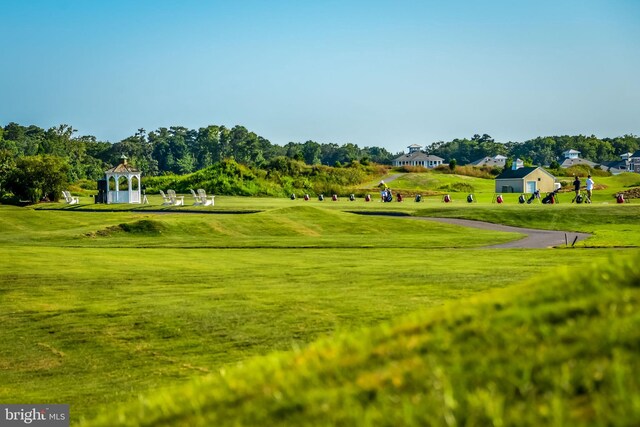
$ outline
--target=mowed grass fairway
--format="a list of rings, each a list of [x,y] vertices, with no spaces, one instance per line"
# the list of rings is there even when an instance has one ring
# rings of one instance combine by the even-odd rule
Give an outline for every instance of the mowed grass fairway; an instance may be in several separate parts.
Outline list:
[[[585,266],[622,253],[635,252],[640,239],[627,238],[628,230],[637,230],[638,206],[608,207],[559,205],[553,206],[529,206],[528,214],[491,205],[447,206],[410,203],[308,202],[271,199],[219,198],[215,209],[234,211],[262,210],[258,213],[210,214],[134,211],[78,211],[95,209],[92,204],[58,211],[0,207],[0,361],[0,401],[7,403],[48,402],[70,404],[74,421],[95,415],[102,405],[134,399],[137,395],[172,386],[195,376],[203,376],[252,357],[304,346],[320,337],[376,325],[412,311],[421,311],[547,273],[562,265]],[[355,215],[345,210],[390,211],[428,215],[428,206],[453,215],[487,217],[493,209],[501,213],[493,220],[531,227],[540,212],[557,212],[560,219],[580,208],[588,213],[591,230],[625,242],[633,249],[513,250],[486,250],[483,246],[509,241],[520,236],[401,218]],[[557,219],[551,227],[563,229],[571,221]]]

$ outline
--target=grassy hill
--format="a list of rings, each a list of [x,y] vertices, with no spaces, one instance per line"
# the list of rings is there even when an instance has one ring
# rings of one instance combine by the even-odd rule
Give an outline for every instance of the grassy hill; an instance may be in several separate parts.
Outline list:
[[[329,340],[322,340],[300,350],[257,358],[238,366],[225,368],[212,375],[175,389],[160,390],[119,409],[110,408],[97,418],[82,425],[91,426],[330,425],[464,425],[469,426],[508,425],[635,425],[640,417],[640,319],[639,256],[625,256],[578,270],[561,268],[518,286],[447,304],[394,322]]]
[[[455,192],[469,193],[494,193],[495,184],[493,179],[488,179],[462,175],[437,173],[429,171],[420,173],[410,173],[404,174],[389,184],[395,191],[408,194],[420,194],[425,195]]]

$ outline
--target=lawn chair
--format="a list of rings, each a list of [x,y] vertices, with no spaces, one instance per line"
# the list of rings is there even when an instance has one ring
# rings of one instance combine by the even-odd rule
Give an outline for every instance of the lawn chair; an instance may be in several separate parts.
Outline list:
[[[177,196],[174,190],[170,189],[168,191],[167,189],[167,194],[170,200],[171,204],[171,205],[178,206],[184,206],[184,196]]]
[[[192,189],[189,190],[191,191],[193,198],[194,196],[194,206],[199,206],[204,204],[203,201],[203,200],[200,195],[199,195]]]
[[[215,196],[214,195],[208,196],[207,195],[204,189],[198,189],[197,191],[201,201],[204,206],[214,206],[214,200]]]
[[[169,196],[165,195],[165,193],[161,190],[159,190],[161,197],[162,195],[163,201],[162,205],[171,205],[172,203],[172,202]]]
[[[79,198],[75,196],[72,196],[69,191],[64,191],[63,189],[62,194],[66,203],[69,204],[78,204],[79,202]]]

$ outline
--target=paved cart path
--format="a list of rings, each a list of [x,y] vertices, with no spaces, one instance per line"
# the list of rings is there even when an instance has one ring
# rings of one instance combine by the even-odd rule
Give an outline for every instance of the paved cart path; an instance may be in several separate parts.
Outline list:
[[[576,242],[590,237],[590,234],[585,233],[551,230],[545,230],[515,227],[492,223],[472,220],[449,218],[423,217],[409,217],[418,220],[436,221],[444,223],[488,230],[511,232],[526,234],[526,238],[497,245],[485,246],[485,248],[523,248],[527,249],[544,248],[565,245],[565,236],[570,246],[577,237]]]

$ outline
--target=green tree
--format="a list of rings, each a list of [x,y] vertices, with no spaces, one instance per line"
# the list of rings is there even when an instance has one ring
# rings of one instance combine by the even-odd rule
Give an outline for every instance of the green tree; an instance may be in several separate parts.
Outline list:
[[[198,168],[200,169],[208,167],[221,160],[220,153],[220,127],[216,126],[208,126],[199,129],[196,138],[196,149],[195,156]]]
[[[64,187],[68,184],[68,178],[69,166],[65,159],[56,156],[46,155],[38,155],[36,156],[28,156],[17,159],[15,167],[8,174],[6,181],[7,188],[17,197],[21,200],[26,200],[35,203],[45,198],[54,201],[58,200]]]
[[[305,163],[312,165],[321,164],[321,150],[320,145],[316,142],[310,140],[305,142],[302,146],[302,152],[304,159]]]
[[[158,161],[153,158],[153,148],[152,144],[147,137],[145,129],[141,128],[132,136],[128,137],[112,146],[109,155],[108,164],[115,165],[119,163],[123,155],[127,157],[130,163],[134,165],[146,176],[154,176],[158,174]]]
[[[4,194],[4,190],[9,173],[15,168],[15,161],[13,155],[11,151],[7,149],[0,149],[0,195]]]

